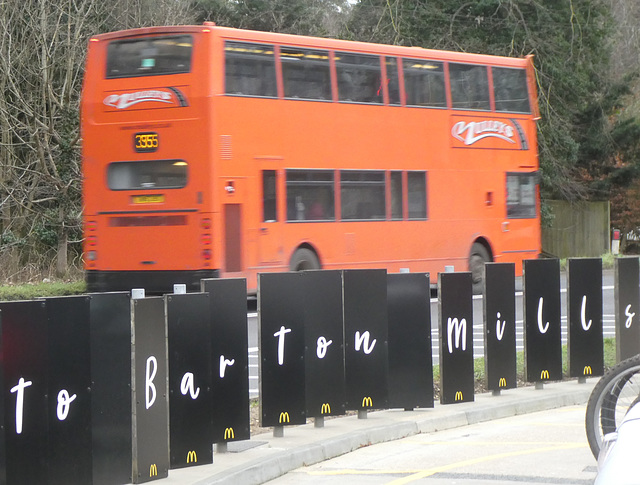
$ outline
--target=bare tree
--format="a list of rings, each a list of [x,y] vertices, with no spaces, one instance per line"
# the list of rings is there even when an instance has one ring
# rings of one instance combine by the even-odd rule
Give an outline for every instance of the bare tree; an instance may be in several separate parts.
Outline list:
[[[94,34],[126,28],[172,23],[187,23],[191,20],[187,2],[172,0],[118,0],[111,2],[96,0],[0,0],[0,30],[4,33],[0,40],[0,132],[0,261],[6,277],[23,272],[27,268],[45,269],[52,259],[56,258],[56,272],[61,276],[67,271],[69,242],[79,243],[81,206],[80,187],[80,140],[78,111],[87,40]]]

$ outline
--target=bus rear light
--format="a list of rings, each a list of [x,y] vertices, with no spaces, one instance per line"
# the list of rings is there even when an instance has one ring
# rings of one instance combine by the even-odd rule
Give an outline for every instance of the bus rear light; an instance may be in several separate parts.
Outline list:
[[[87,231],[95,231],[97,228],[97,222],[95,221],[87,221],[85,225],[86,232]]]
[[[201,225],[202,229],[208,230],[212,228],[211,220],[207,218],[203,219],[202,218]]]
[[[87,260],[90,261],[96,261],[97,259],[97,252],[93,250],[87,252]]]
[[[211,260],[212,254],[210,249],[204,249],[202,252],[202,256],[205,261],[207,261]]]
[[[211,235],[207,234],[203,234],[202,237],[202,243],[205,245],[209,245],[212,243],[212,239]]]
[[[97,244],[97,237],[95,236],[90,236],[86,238],[86,242],[88,246],[96,246]]]

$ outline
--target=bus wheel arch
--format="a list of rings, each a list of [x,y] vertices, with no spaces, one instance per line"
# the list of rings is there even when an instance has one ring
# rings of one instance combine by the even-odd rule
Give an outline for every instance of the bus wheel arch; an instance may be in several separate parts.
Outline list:
[[[310,244],[302,244],[296,248],[291,257],[289,267],[290,271],[319,270],[321,267],[320,259],[316,250]]]
[[[469,270],[472,276],[473,294],[481,294],[483,290],[485,274],[484,269],[484,264],[493,261],[493,253],[490,245],[486,239],[482,238],[478,238],[473,243],[469,255]]]

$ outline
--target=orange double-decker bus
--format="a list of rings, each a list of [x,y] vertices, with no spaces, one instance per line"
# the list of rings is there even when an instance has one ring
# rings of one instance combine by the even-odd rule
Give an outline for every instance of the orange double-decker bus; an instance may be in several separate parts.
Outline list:
[[[196,290],[202,277],[246,277],[250,291],[256,288],[257,273],[304,269],[385,268],[390,271],[430,272],[433,280],[447,266],[472,271],[475,285],[481,283],[483,262],[514,262],[519,273],[522,260],[537,257],[541,248],[536,129],[537,109],[532,59],[489,56],[232,29],[206,24],[199,26],[145,28],[99,35],[90,39],[81,109],[83,146],[85,263],[89,290],[102,291],[142,287],[151,292],[167,291],[178,282]]]

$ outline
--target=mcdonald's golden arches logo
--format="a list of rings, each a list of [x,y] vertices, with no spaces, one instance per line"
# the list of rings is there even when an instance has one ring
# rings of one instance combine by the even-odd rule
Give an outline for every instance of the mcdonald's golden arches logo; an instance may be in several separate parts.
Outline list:
[[[362,407],[371,407],[373,406],[371,397],[364,397],[362,401]]]
[[[540,378],[543,380],[547,379],[546,380],[550,379],[550,375],[548,370],[543,370],[541,373]]]
[[[457,391],[455,394],[455,401],[462,401],[463,399],[463,392],[461,391]]]
[[[592,370],[591,366],[587,365],[588,366],[585,366],[583,371],[583,375],[592,375]]]
[[[196,451],[192,450],[187,453],[187,464],[192,463],[197,463],[197,456]]]
[[[330,414],[331,412],[331,408],[329,403],[323,403],[321,407],[321,414]]]
[[[235,438],[234,431],[232,427],[228,427],[230,428],[226,428],[224,432],[224,439],[226,440]]]
[[[506,387],[507,385],[507,383],[506,378],[503,377],[499,379],[499,387]]]
[[[279,418],[279,423],[289,423],[290,421],[290,417],[288,412],[281,412]]]
[[[149,477],[157,476],[158,474],[157,465],[155,464],[151,464],[150,467]]]

